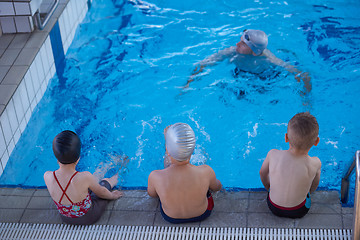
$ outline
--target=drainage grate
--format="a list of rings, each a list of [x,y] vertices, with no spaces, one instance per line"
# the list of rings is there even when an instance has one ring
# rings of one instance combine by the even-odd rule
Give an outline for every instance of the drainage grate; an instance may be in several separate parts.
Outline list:
[[[305,240],[313,239],[324,240],[337,239],[335,240],[351,239],[351,230],[347,229],[283,229],[261,228],[226,228],[168,227],[136,226],[95,225],[89,226],[76,226],[61,224],[34,224],[12,223],[0,223],[0,239],[54,239],[69,240],[78,239],[90,240],[93,239],[115,239],[119,240],[123,239],[146,240],[271,240],[276,239],[287,240],[289,239],[294,240],[298,239]]]

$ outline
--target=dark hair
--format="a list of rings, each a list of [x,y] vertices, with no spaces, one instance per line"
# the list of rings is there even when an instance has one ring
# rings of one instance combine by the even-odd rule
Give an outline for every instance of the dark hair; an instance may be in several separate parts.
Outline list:
[[[54,154],[58,161],[63,164],[70,164],[75,162],[79,159],[81,150],[81,143],[80,139],[77,135],[77,134],[69,130],[65,130],[60,133],[54,138],[52,146]]]
[[[289,142],[295,147],[299,149],[310,149],[314,145],[319,133],[319,126],[317,121],[315,117],[308,112],[297,113],[289,122],[288,127],[288,132]]]

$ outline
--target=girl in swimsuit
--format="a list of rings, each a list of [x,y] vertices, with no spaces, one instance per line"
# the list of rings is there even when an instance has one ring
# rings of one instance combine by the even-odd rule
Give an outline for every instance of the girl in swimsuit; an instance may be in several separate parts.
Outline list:
[[[47,171],[44,175],[44,179],[49,192],[58,209],[63,222],[70,224],[83,225],[87,225],[95,223],[101,216],[110,200],[118,199],[122,196],[122,192],[117,190],[112,190],[117,183],[117,175],[104,179],[99,184],[95,177],[89,172],[79,172],[75,170],[80,158],[81,143],[79,137],[72,131],[66,130],[57,135],[54,139],[53,144],[53,150],[60,168],[53,172]]]

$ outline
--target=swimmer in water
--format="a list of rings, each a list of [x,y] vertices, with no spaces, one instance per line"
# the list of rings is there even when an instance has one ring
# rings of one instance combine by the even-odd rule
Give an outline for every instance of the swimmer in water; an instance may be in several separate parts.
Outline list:
[[[167,127],[164,131],[166,146],[166,153],[168,156],[169,166],[165,160],[165,169],[152,171],[149,176],[147,189],[149,196],[159,198],[160,200],[160,210],[162,215],[165,220],[171,223],[180,223],[195,222],[203,220],[210,216],[212,210],[214,205],[210,191],[219,191],[222,186],[221,182],[216,178],[215,173],[211,167],[207,165],[194,166],[190,163],[190,159],[195,147],[195,134],[189,125],[184,123],[177,123]]]
[[[192,81],[194,81],[195,76],[203,71],[206,66],[212,66],[228,58],[229,62],[235,64],[238,71],[248,72],[257,74],[263,72],[268,69],[270,64],[283,67],[291,73],[295,73],[295,79],[299,82],[303,80],[306,91],[310,92],[312,87],[310,81],[310,75],[306,72],[302,72],[293,66],[276,57],[271,51],[267,49],[268,41],[267,35],[262,30],[255,30],[251,29],[247,30],[244,30],[240,41],[235,45],[220,51],[199,62],[197,67],[195,68],[185,87],[186,89]]]

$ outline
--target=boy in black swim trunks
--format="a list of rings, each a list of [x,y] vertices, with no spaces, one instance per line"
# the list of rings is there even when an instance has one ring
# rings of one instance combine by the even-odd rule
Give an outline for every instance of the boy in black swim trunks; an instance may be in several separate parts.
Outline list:
[[[285,135],[285,141],[289,143],[289,149],[282,151],[275,149],[270,150],[260,170],[260,174],[261,180],[264,186],[269,192],[267,200],[270,210],[276,215],[281,217],[298,218],[302,217],[309,211],[311,203],[309,191],[311,193],[315,191],[320,181],[321,163],[318,157],[310,157],[308,153],[312,146],[316,146],[319,142],[318,132],[319,128],[316,118],[307,112],[296,114],[289,122],[287,132]]]
[[[165,220],[171,223],[183,223],[201,221],[209,217],[214,206],[212,197],[209,190],[216,191],[220,190],[222,186],[219,180],[216,178],[215,173],[211,167],[207,165],[194,166],[190,163],[190,159],[195,147],[195,136],[193,131],[189,125],[184,123],[177,123],[167,127],[164,131],[166,146],[166,151],[167,157],[164,165],[166,168],[162,170],[156,170],[150,173],[148,180],[148,194],[152,197],[159,197],[160,201],[160,210],[162,215]]]

